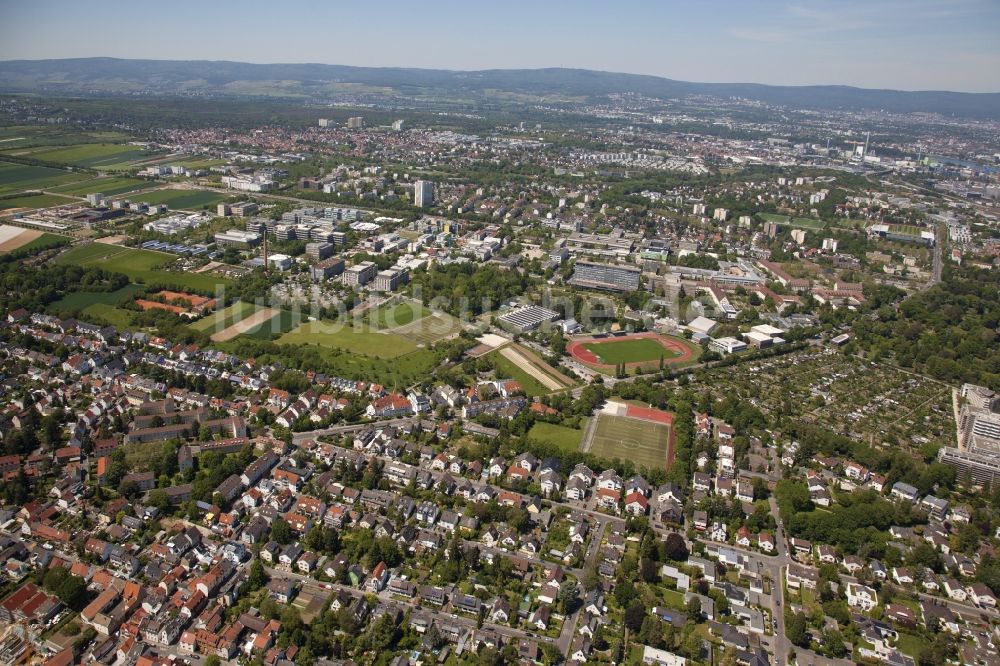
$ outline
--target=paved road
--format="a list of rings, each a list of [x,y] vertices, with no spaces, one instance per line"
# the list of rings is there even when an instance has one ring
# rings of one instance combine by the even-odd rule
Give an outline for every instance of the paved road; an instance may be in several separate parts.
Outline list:
[[[582,601],[573,614],[565,620],[557,645],[562,655],[569,656],[569,652],[583,608]],[[609,521],[598,519],[596,527],[591,530],[591,539],[585,559],[584,570],[596,566],[606,526]],[[582,581],[582,572],[577,579]],[[582,584],[578,590],[582,591]]]
[[[410,425],[418,421],[418,419],[410,418],[404,419],[394,419],[370,422],[329,427],[325,429],[294,433],[292,438],[294,446],[308,440],[318,440],[319,437],[333,435],[348,434],[362,431],[370,428],[375,429],[390,427],[401,427]]]

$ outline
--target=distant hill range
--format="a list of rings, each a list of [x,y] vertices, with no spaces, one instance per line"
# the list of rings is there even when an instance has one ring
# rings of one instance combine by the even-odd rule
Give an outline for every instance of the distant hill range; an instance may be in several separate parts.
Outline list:
[[[899,113],[924,112],[979,119],[1000,119],[1000,93],[963,93],[943,91],[902,91],[835,86],[777,86],[742,83],[692,83],[652,76],[557,68],[548,69],[460,71],[399,68],[378,68],[315,64],[256,64],[222,61],[180,61],[85,58],[77,59],[0,61],[0,91],[74,95],[93,94],[137,93],[168,95],[188,94],[238,96],[256,96],[322,99],[344,92],[375,95],[431,96],[440,95],[461,99],[503,101],[502,92],[557,101],[561,98],[590,98],[615,93],[633,92],[661,99],[676,99],[694,95],[708,95],[725,98],[736,97],[797,108],[853,110],[882,110]]]

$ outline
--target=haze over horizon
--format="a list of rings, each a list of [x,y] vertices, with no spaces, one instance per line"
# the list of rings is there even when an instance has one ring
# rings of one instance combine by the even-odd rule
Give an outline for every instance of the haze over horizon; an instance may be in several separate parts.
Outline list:
[[[651,75],[686,81],[796,85],[838,85],[905,90],[1000,92],[1000,4],[986,0],[849,1],[841,3],[803,2],[742,3],[728,0],[710,6],[626,1],[611,6],[591,0],[540,4],[514,0],[497,9],[445,0],[417,4],[388,0],[376,12],[359,5],[339,5],[310,1],[288,8],[254,0],[238,3],[199,4],[186,0],[155,6],[113,0],[83,4],[63,0],[13,1],[0,8],[0,60],[96,57],[178,60],[223,60],[257,63],[317,63],[374,67],[406,67],[465,70],[563,67]]]

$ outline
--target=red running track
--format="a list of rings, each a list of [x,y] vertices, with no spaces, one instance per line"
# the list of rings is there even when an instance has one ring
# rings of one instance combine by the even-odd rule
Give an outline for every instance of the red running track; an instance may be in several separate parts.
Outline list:
[[[680,355],[666,360],[667,364],[675,364],[687,362],[694,358],[694,352],[689,346],[679,341],[667,338],[654,332],[644,332],[617,337],[597,338],[589,338],[575,339],[567,345],[567,351],[572,357],[585,364],[605,368],[612,368],[614,364],[605,364],[601,362],[595,353],[585,348],[584,344],[593,343],[599,344],[645,338],[654,339],[666,349]],[[641,361],[643,362],[626,363],[626,367],[632,367],[655,361]]]

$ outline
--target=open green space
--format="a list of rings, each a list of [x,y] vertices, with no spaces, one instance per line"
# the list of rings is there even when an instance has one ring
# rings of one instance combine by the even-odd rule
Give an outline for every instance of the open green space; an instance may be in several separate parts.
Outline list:
[[[517,381],[524,390],[525,394],[532,397],[548,394],[554,392],[547,388],[540,382],[509,359],[501,355],[499,351],[495,351],[490,353],[489,357],[496,371],[497,379],[512,379]]]
[[[663,346],[654,339],[644,338],[615,340],[585,343],[584,348],[594,353],[602,364],[615,365],[623,362],[628,363],[638,363],[652,361],[657,361],[662,357],[668,360],[681,355],[676,352]]]
[[[572,452],[578,450],[582,434],[581,430],[555,424],[540,421],[535,423],[529,431],[528,436],[529,441],[552,444],[567,452]]]
[[[116,306],[134,298],[143,289],[138,285],[130,284],[115,291],[109,292],[74,292],[57,301],[50,304],[48,310],[55,313],[77,310],[83,310],[96,304]]]
[[[669,446],[670,426],[627,417],[600,414],[590,451],[594,456],[610,460],[618,459],[631,461],[640,466],[664,469],[667,465],[667,458]]]
[[[425,378],[432,373],[440,358],[431,350],[418,348],[416,344],[407,338],[390,333],[381,333],[366,327],[355,327],[335,322],[321,320],[304,323],[283,335],[276,341],[279,346],[305,345],[317,349],[320,360],[325,363],[331,373],[345,377],[356,377],[380,383],[392,390],[401,390]],[[238,347],[241,336],[218,346],[231,351]],[[274,360],[281,360],[283,356],[279,355],[272,355]]]
[[[92,322],[96,320],[101,320],[119,329],[124,329],[129,328],[132,324],[132,311],[112,305],[101,303],[95,303],[84,308],[81,312],[81,318],[86,321]]]
[[[76,196],[84,196],[88,194],[98,192],[109,196],[116,195],[156,186],[155,182],[140,179],[123,177],[108,177],[94,179],[53,188],[51,191]]]
[[[393,328],[409,324],[430,314],[429,310],[421,304],[411,301],[406,301],[398,304],[381,306],[373,312],[369,313],[369,323],[380,329]]]
[[[229,280],[211,275],[188,272],[172,272],[161,269],[177,260],[175,256],[154,251],[94,243],[76,246],[57,258],[59,263],[98,267],[108,271],[122,273],[134,281],[147,284],[157,284],[210,293],[220,284],[230,284]]]
[[[373,358],[395,358],[417,350],[416,344],[404,337],[390,333],[381,333],[366,327],[357,327],[337,322],[319,320],[304,323],[295,329],[285,334],[278,340],[278,344],[310,344],[345,350]]]
[[[202,190],[161,189],[130,197],[135,200],[151,204],[166,204],[173,209],[200,209],[204,207],[213,207],[219,203],[230,197],[226,193]]]
[[[190,328],[205,332],[219,332],[248,317],[257,309],[253,303],[238,301],[223,309],[217,311],[189,324]]]
[[[72,173],[58,169],[40,166],[34,166],[0,161],[0,195],[10,194],[27,190],[41,190],[63,184],[81,181],[89,178],[86,174]]]
[[[28,208],[32,209],[45,208],[60,205],[75,203],[71,198],[47,194],[37,194],[3,199],[0,199],[0,211],[19,208]]]

